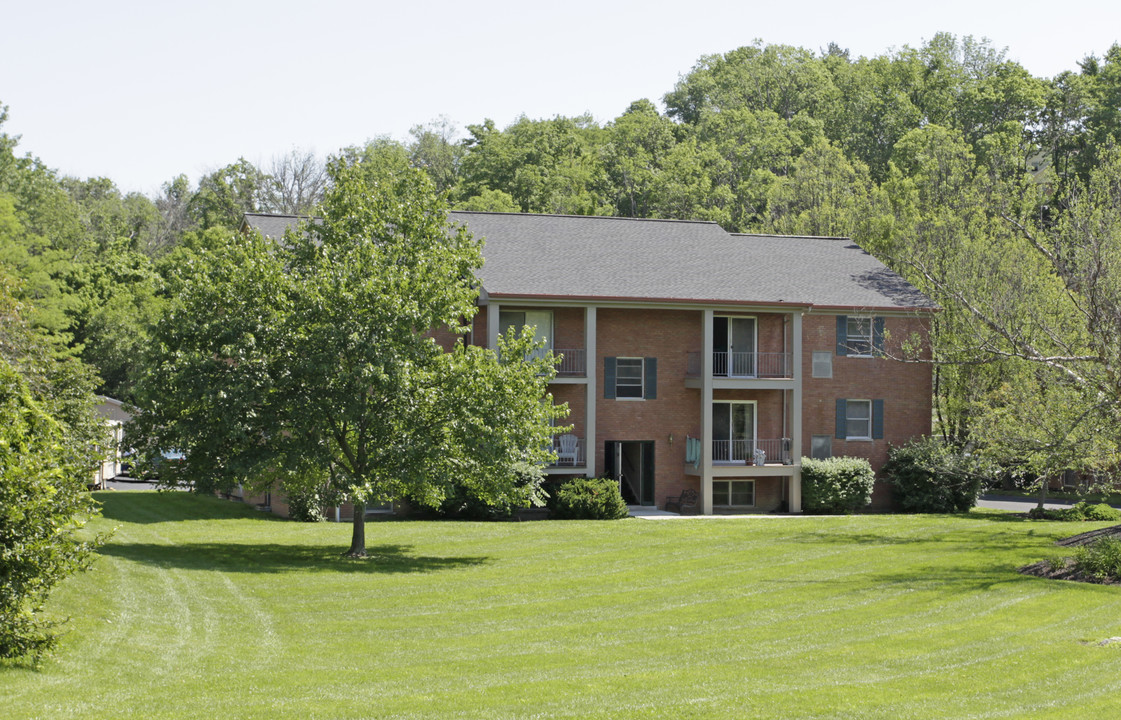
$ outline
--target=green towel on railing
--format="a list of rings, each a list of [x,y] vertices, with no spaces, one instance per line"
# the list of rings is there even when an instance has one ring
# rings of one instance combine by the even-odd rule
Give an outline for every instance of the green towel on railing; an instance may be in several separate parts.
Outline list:
[[[686,450],[686,463],[692,463],[694,467],[698,467],[701,460],[701,440],[697,438],[687,437]]]

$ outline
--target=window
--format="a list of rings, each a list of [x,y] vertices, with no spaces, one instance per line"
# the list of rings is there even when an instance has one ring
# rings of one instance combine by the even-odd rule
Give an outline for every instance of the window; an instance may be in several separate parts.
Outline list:
[[[544,342],[544,348],[529,355],[531,360],[544,356],[545,352],[552,350],[553,346],[552,338],[553,334],[553,316],[551,311],[513,311],[499,310],[499,332],[504,335],[512,326],[518,333],[527,325],[534,328],[535,342]]]
[[[882,353],[885,334],[885,323],[883,317],[837,315],[837,336],[836,355],[841,356],[864,357],[873,357]]]
[[[833,439],[827,435],[813,435],[811,442],[811,457],[814,459],[823,460],[832,457],[831,440]]]
[[[868,400],[848,400],[846,404],[846,439],[872,439],[872,403]]]
[[[616,358],[616,398],[643,398],[643,358]]]
[[[604,357],[604,399],[657,399],[657,357]]]
[[[858,317],[848,316],[846,323],[846,343],[848,350],[848,355],[862,357],[872,355],[873,341],[873,319],[869,317]]]
[[[885,401],[881,399],[869,400],[858,400],[836,399],[836,419],[835,438],[841,440],[879,440],[884,438],[884,429],[885,419],[884,407]]]
[[[832,353],[827,351],[821,352],[815,351],[812,355],[812,378],[832,378]]]
[[[713,505],[725,507],[747,507],[754,506],[754,481],[745,481],[737,480],[727,481],[715,480],[713,484]]]

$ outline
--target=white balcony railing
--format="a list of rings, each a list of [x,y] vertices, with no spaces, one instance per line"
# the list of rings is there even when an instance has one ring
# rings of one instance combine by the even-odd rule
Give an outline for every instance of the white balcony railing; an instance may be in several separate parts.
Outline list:
[[[791,464],[790,440],[786,437],[777,439],[743,440],[713,440],[713,462],[728,464],[740,463],[745,464],[756,464],[756,452],[760,450],[763,454],[758,457],[766,464],[780,464],[787,465]]]
[[[792,378],[791,353],[765,353],[761,352],[747,353],[713,352],[713,376],[731,378]],[[702,364],[703,356],[701,352],[689,352],[687,360],[687,377],[700,377],[703,371]]]
[[[585,439],[576,437],[574,443],[564,440],[564,436],[558,436],[553,439],[553,450],[557,455],[557,459],[550,467],[556,468],[563,467],[586,467]],[[566,437],[574,437],[570,435]]]

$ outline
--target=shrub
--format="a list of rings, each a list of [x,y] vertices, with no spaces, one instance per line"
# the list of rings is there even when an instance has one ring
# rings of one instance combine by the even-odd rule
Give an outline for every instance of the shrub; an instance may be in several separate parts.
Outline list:
[[[835,457],[823,460],[802,458],[802,502],[804,511],[822,513],[841,513],[852,512],[866,506],[870,503],[875,477],[868,460],[860,458]]]
[[[81,446],[77,447],[65,424],[48,414],[32,394],[27,382],[0,357],[0,658],[28,658],[34,663],[57,642],[53,629],[57,623],[43,617],[42,610],[50,591],[67,576],[88,567],[99,539],[83,536],[79,529],[98,508],[84,486],[90,475],[88,456],[83,464]]]
[[[961,452],[932,436],[890,449],[889,458],[883,469],[884,474],[894,485],[896,503],[904,512],[926,512],[930,513],[965,512],[975,505],[984,481],[992,476],[994,469],[986,460]]]
[[[1052,509],[1035,507],[1030,510],[1028,516],[1032,519],[1072,522],[1089,521],[1114,521],[1121,520],[1121,512],[1106,504],[1089,505],[1083,500],[1068,508]]]
[[[628,508],[620,492],[617,480],[607,477],[598,478],[575,478],[563,484],[558,488],[553,506],[553,517],[559,519],[620,519],[628,516]]]
[[[1083,512],[1086,520],[1093,521],[1114,521],[1121,520],[1121,512],[1105,503],[1101,503],[1094,505],[1086,505]]]
[[[1121,539],[1113,538],[1104,538],[1092,543],[1076,548],[1073,560],[1075,569],[1098,580],[1121,580]]]

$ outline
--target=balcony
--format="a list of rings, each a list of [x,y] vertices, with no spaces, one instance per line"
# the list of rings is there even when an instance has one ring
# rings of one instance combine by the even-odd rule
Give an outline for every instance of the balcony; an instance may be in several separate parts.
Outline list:
[[[713,464],[774,465],[792,465],[791,443],[789,438],[745,440],[713,440]],[[756,462],[757,458],[763,462]]]
[[[553,438],[553,450],[557,455],[557,460],[548,467],[552,470],[570,468],[586,468],[586,444],[584,438],[577,437],[572,435],[563,435]]]
[[[791,353],[783,352],[713,352],[713,378],[751,379],[789,379],[793,377]],[[699,378],[703,376],[703,353],[698,351],[688,352],[686,377]]]
[[[582,349],[552,349],[553,355],[559,358],[556,364],[557,370],[557,377],[586,377],[586,350]]]

